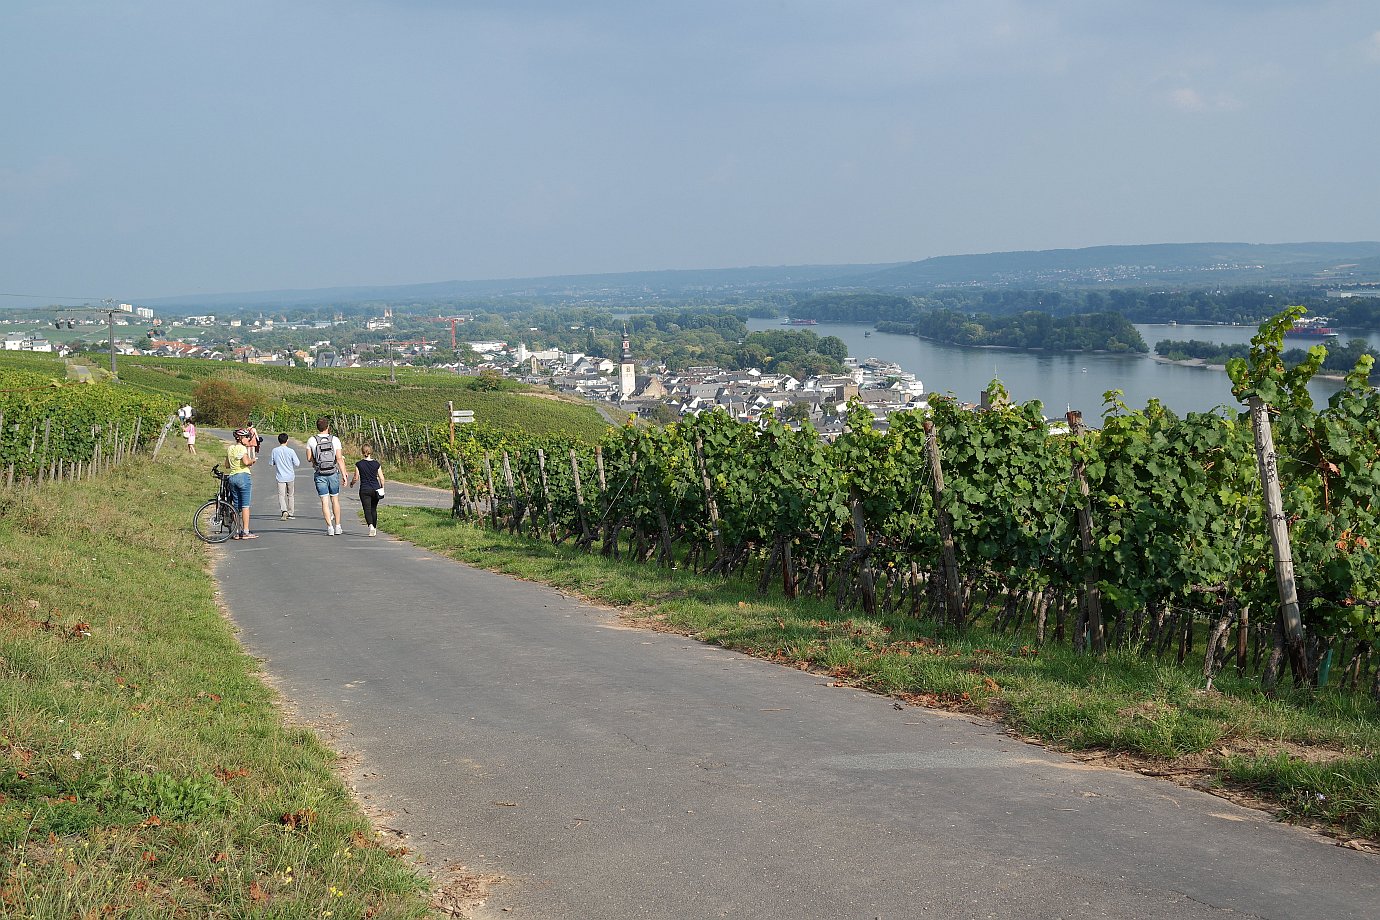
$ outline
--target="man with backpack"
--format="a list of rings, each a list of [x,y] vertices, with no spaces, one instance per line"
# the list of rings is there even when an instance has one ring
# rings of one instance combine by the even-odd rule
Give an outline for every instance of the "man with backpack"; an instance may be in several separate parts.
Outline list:
[[[345,463],[340,439],[331,433],[328,419],[322,416],[316,423],[318,433],[307,441],[307,459],[313,470],[313,479],[316,490],[321,499],[327,535],[339,535],[343,533],[339,496],[343,469]]]

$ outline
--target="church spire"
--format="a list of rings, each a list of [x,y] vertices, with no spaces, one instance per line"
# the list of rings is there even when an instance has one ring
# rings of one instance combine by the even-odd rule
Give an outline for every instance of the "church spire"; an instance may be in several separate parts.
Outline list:
[[[623,331],[622,352],[619,368],[619,388],[620,398],[626,399],[632,396],[636,387],[636,376],[634,360],[631,354],[629,337],[626,324]]]

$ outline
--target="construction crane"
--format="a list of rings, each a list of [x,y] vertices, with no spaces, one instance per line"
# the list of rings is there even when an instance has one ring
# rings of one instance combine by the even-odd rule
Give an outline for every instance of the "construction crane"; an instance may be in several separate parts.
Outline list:
[[[429,321],[449,323],[451,334],[451,346],[452,352],[457,351],[456,324],[465,322],[465,317],[438,317],[429,318]]]

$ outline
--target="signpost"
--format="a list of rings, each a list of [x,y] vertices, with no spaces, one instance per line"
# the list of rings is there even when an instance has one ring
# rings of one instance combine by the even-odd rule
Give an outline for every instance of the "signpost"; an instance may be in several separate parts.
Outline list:
[[[452,401],[447,401],[447,407],[450,418],[450,436],[451,446],[454,447],[455,426],[458,424],[472,424],[474,421],[474,410],[458,410],[454,408]]]

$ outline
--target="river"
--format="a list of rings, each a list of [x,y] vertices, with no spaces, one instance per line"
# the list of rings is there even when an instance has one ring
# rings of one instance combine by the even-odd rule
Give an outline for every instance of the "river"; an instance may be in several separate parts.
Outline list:
[[[919,377],[928,393],[950,393],[965,401],[976,402],[993,377],[1000,379],[1015,401],[1041,400],[1046,416],[1060,415],[1068,409],[1079,409],[1090,421],[1102,416],[1103,393],[1115,389],[1123,391],[1122,400],[1133,408],[1141,408],[1154,397],[1179,414],[1222,406],[1242,408],[1232,395],[1230,382],[1224,371],[1167,364],[1146,355],[1120,355],[1087,353],[1057,354],[1017,350],[952,346],[925,341],[913,336],[875,332],[871,324],[823,323],[809,328],[821,336],[832,335],[844,340],[850,355],[860,359],[872,356],[895,363]],[[1152,349],[1157,341],[1194,339],[1224,343],[1248,343],[1256,329],[1242,326],[1140,325],[1135,326]],[[1335,380],[1314,380],[1309,389],[1319,406],[1340,386]],[[747,324],[751,331],[789,329],[778,320],[751,319]],[[1365,338],[1373,348],[1380,348],[1380,333],[1350,335],[1343,329],[1342,339]],[[1289,345],[1307,346],[1307,340],[1290,340]]]

